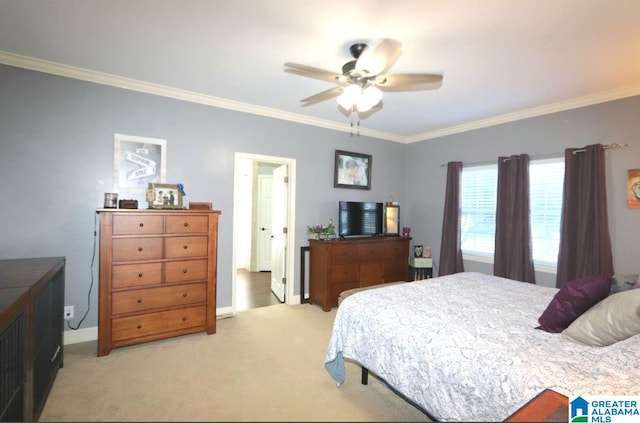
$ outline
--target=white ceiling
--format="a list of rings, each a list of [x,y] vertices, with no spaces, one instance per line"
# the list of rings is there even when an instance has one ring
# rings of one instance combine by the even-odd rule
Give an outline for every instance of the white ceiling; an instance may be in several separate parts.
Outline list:
[[[339,112],[335,98],[309,107],[299,107],[301,99],[332,87],[331,83],[285,73],[282,63],[290,61],[338,72],[350,58],[348,47],[355,42],[394,37],[404,43],[403,53],[390,72],[443,73],[444,79],[440,90],[385,93],[383,109],[360,121],[361,134],[401,142],[411,142],[483,126],[640,94],[640,0],[179,0],[0,0],[0,63],[17,66],[249,112],[347,131],[352,120]]]

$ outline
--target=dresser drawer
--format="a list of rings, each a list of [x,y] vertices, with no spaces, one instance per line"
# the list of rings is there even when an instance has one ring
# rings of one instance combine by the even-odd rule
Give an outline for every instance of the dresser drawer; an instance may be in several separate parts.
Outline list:
[[[206,301],[206,283],[198,283],[194,284],[189,284],[159,287],[113,292],[112,297],[112,314],[118,314],[140,312],[167,307],[202,303]]]
[[[204,233],[208,232],[208,216],[167,216],[166,221],[166,233],[171,234],[183,234]]]
[[[123,238],[119,239],[113,239],[113,249],[112,253],[114,262],[125,261],[147,260],[158,259],[162,258],[162,238]]]
[[[112,284],[113,288],[123,288],[140,286],[158,284],[162,283],[162,264],[158,262],[156,263],[118,265],[114,265],[112,269]]]
[[[408,266],[404,258],[385,260],[384,269],[384,278],[385,282],[401,281],[405,281],[408,277]]]
[[[385,255],[385,251],[384,246],[382,242],[373,242],[371,243],[364,243],[359,246],[359,251],[360,261],[376,261],[382,259]]]
[[[182,258],[207,256],[208,238],[207,236],[193,236],[191,237],[167,237],[165,240],[165,258]]]
[[[357,284],[359,280],[359,265],[356,263],[351,263],[347,264],[340,264],[334,265],[331,269],[331,278],[335,284],[340,284],[353,282]]]
[[[385,257],[388,258],[394,257],[395,258],[402,258],[405,262],[409,254],[408,242],[403,242],[400,241],[396,242],[391,242],[385,243]]]
[[[169,283],[178,282],[182,282],[203,280],[207,280],[208,276],[208,262],[205,258],[201,260],[190,260],[170,262],[165,262],[165,282]]]
[[[153,313],[136,316],[117,318],[112,319],[112,341],[118,341],[151,335],[172,332],[205,325],[206,321],[206,306],[199,306],[187,308]]]
[[[343,244],[331,245],[331,260],[333,264],[340,263],[353,263],[358,262],[358,246],[351,243],[347,243]]]
[[[159,234],[163,233],[163,216],[143,215],[113,215],[113,235],[138,235]]]

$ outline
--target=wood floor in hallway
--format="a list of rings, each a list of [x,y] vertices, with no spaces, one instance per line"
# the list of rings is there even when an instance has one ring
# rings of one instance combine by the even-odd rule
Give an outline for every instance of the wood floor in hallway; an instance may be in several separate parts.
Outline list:
[[[236,311],[241,311],[264,307],[279,304],[280,302],[271,290],[271,272],[251,272],[244,269],[238,269],[236,281]]]

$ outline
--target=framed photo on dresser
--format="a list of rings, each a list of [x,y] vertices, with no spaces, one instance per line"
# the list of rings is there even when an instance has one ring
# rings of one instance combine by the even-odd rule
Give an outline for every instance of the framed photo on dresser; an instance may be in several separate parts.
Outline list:
[[[183,209],[183,204],[182,194],[177,184],[163,184],[149,183],[146,193],[146,199],[148,203],[148,208],[153,209]]]

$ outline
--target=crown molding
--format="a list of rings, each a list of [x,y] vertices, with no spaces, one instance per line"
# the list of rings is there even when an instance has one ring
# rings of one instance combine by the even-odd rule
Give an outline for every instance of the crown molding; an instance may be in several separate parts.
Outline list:
[[[408,144],[455,134],[488,127],[525,119],[564,111],[634,96],[640,95],[640,84],[636,84],[625,87],[589,95],[573,99],[530,108],[489,118],[479,120],[423,133],[407,137],[405,141]]]
[[[354,128],[351,125],[250,104],[138,80],[34,58],[0,50],[0,64],[7,65],[65,77],[184,101],[277,119],[354,134]],[[413,143],[520,120],[638,95],[640,95],[640,84],[590,95],[574,99],[531,108],[462,124],[425,132],[409,136],[405,136],[359,127],[355,131],[359,135],[406,144]]]
[[[220,108],[304,124],[353,134],[353,129],[350,125],[323,119],[313,118],[298,114],[236,101],[189,91],[101,72],[15,54],[0,50],[0,63],[7,65],[99,84],[195,103]],[[365,128],[358,128],[357,132],[361,135],[397,142],[404,142],[404,137]]]

